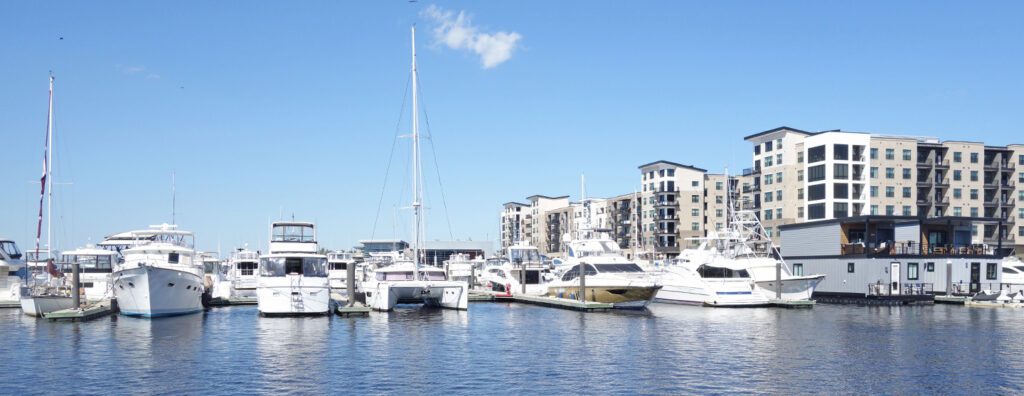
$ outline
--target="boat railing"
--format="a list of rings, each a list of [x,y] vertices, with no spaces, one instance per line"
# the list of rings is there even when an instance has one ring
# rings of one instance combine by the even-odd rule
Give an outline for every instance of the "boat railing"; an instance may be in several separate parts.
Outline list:
[[[1024,284],[999,283],[995,282],[978,282],[972,283],[958,282],[952,284],[951,294],[961,296],[966,296],[973,295],[979,292],[986,291],[993,292],[995,291],[1006,290],[1011,292],[1024,291]]]
[[[878,282],[867,284],[867,296],[887,296],[910,295],[922,295],[933,294],[934,288],[934,283],[915,283],[907,282],[894,284]]]

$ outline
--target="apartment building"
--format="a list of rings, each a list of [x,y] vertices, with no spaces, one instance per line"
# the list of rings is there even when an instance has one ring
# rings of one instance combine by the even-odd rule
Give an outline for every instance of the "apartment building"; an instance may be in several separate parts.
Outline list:
[[[748,136],[744,139],[753,145],[752,168],[743,174],[753,179],[741,190],[752,198],[767,232],[771,233],[785,224],[868,215],[968,218],[988,219],[976,222],[971,237],[975,243],[1016,245],[1018,253],[1024,251],[1024,204],[1024,145],[992,146],[980,142],[944,141],[931,137],[910,137],[839,131],[810,132],[788,127],[780,127]]]
[[[500,217],[500,240],[502,250],[525,238],[526,220],[526,215],[529,211],[530,205],[524,203],[514,202],[508,202],[503,205],[503,210]]]

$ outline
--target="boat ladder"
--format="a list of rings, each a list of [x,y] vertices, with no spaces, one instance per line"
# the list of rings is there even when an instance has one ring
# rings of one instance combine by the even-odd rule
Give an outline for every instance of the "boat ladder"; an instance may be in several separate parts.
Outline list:
[[[291,278],[291,300],[293,312],[300,312],[304,311],[304,301],[302,295],[301,281],[301,277],[302,276]]]

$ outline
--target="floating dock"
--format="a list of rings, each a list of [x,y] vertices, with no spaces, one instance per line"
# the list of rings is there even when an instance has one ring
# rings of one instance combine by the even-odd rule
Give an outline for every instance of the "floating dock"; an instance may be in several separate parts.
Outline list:
[[[469,302],[510,302],[515,300],[512,295],[507,293],[503,293],[486,290],[470,290],[468,297]]]
[[[335,313],[340,316],[347,317],[355,315],[362,316],[368,316],[371,310],[371,308],[360,303],[357,303],[351,306],[344,305],[340,305],[335,309]]]
[[[793,300],[777,299],[773,299],[768,302],[773,306],[776,307],[799,309],[812,308],[817,304],[812,300]]]
[[[214,307],[223,306],[246,305],[257,305],[257,297],[231,297],[226,299],[222,298],[214,298],[209,301],[209,306]]]
[[[50,321],[66,321],[75,322],[86,321],[114,314],[116,311],[116,305],[109,300],[105,300],[100,302],[84,306],[80,308],[73,308],[51,312],[44,315],[44,318]]]
[[[20,302],[13,302],[11,303],[0,303],[0,308],[21,308]]]
[[[516,302],[557,308],[588,312],[601,311],[606,311],[614,308],[613,304],[587,301],[580,301],[576,300],[552,297],[521,295],[515,295],[511,298]]]
[[[943,304],[964,305],[970,298],[966,296],[955,296],[935,295],[935,303],[939,304]]]

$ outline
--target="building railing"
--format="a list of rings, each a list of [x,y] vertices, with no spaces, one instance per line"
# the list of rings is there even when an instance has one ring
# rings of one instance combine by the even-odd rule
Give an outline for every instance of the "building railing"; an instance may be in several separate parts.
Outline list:
[[[934,283],[919,283],[905,282],[897,284],[878,282],[867,284],[867,296],[884,296],[907,295],[924,295],[933,294],[934,288]]]
[[[881,257],[908,255],[941,256],[986,256],[995,254],[995,248],[987,244],[969,244],[965,245],[945,244],[937,245],[928,243],[924,246],[914,241],[896,242],[891,241],[878,244],[870,244],[866,245],[862,243],[841,244],[840,255],[863,255]],[[1007,237],[1003,241],[1013,241]]]

